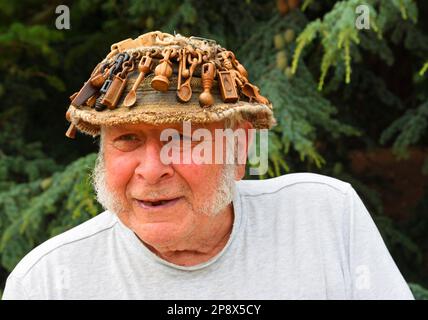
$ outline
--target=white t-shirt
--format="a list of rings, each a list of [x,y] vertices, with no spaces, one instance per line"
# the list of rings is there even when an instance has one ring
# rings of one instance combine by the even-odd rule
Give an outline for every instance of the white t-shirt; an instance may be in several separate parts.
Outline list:
[[[390,255],[374,223],[364,205],[350,184],[330,177],[308,173],[297,173],[266,180],[248,180],[238,182],[233,204],[234,208],[234,224],[228,243],[220,253],[207,262],[191,267],[183,267],[162,260],[143,245],[136,235],[119,220],[114,213],[106,211],[84,223],[39,245],[23,258],[8,278],[3,299],[250,299],[413,299],[412,294]]]

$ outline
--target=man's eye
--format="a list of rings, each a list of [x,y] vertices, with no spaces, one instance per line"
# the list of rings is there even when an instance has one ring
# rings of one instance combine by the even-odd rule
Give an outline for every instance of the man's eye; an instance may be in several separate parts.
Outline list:
[[[135,135],[131,134],[128,134],[120,136],[117,140],[124,141],[134,141],[138,139]]]
[[[136,135],[132,134],[126,134],[116,138],[113,142],[113,146],[117,149],[125,152],[129,151],[133,151],[141,145],[141,140]]]

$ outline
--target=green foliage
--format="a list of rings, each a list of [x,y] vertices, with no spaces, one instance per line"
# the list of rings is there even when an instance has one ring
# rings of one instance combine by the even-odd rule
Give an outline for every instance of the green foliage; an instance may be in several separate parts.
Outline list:
[[[407,155],[408,146],[417,143],[427,131],[428,119],[428,100],[415,109],[410,109],[402,116],[394,121],[383,133],[379,142],[384,143],[395,135],[393,134],[399,133],[394,142],[393,147],[397,154],[403,157]]]
[[[0,234],[2,234],[0,245],[1,264],[10,271],[22,257],[26,253],[34,246],[55,235],[65,231],[99,213],[101,209],[95,200],[95,196],[88,177],[95,161],[95,154],[91,154],[74,162],[61,171],[56,172],[50,177],[43,179],[38,179],[25,183],[21,183],[7,190],[0,193]]]
[[[404,37],[404,45],[409,49],[418,50],[424,58],[427,52],[428,37],[415,28],[414,24],[417,23],[418,10],[415,2],[410,0],[402,1],[396,0],[389,2],[374,0],[365,2],[370,11],[370,26],[373,31],[361,32],[355,27],[355,8],[361,4],[358,0],[338,1],[332,9],[322,19],[317,19],[307,24],[298,37],[296,48],[293,55],[292,72],[295,73],[303,50],[319,36],[321,37],[321,43],[324,50],[321,63],[321,73],[318,86],[319,90],[323,88],[328,71],[333,65],[340,69],[336,72],[331,84],[337,84],[338,76],[342,76],[341,65],[345,65],[345,83],[350,83],[351,77],[351,56],[354,56],[356,61],[363,64],[362,53],[358,46],[377,55],[389,65],[394,64],[394,58],[391,50],[384,38],[385,34],[392,32],[391,39],[393,44],[398,44]],[[421,85],[421,89],[426,91],[415,96],[421,105],[411,108],[403,115],[395,120],[382,132],[379,142],[383,144],[397,135],[393,144],[394,151],[400,157],[406,157],[409,146],[414,145],[426,136],[428,117],[428,96],[425,87]],[[419,71],[419,75],[423,76],[428,67],[426,62]],[[400,19],[409,20],[413,23],[402,23]]]
[[[273,45],[273,37],[266,37],[266,34],[281,34],[289,30],[299,31],[306,22],[304,17],[299,12],[283,18],[276,16],[256,29],[252,35],[238,51],[248,69],[250,75],[254,78],[254,82],[260,84],[260,89],[272,102],[276,109],[275,109],[278,126],[273,129],[274,134],[270,134],[269,157],[272,166],[269,167],[268,176],[276,176],[289,170],[289,165],[283,156],[288,154],[291,146],[298,152],[300,162],[306,160],[320,168],[325,162],[314,146],[317,135],[317,131],[322,130],[334,137],[342,135],[359,135],[358,130],[333,118],[337,112],[337,108],[315,90],[316,85],[310,72],[303,63],[299,73],[291,77],[277,67],[272,58],[278,50]],[[295,43],[290,43],[284,49],[287,54],[291,54]]]
[[[321,64],[321,73],[318,88],[320,91],[324,85],[325,78],[331,66],[337,66],[338,63],[344,63],[346,68],[345,79],[346,84],[351,82],[351,46],[360,44],[360,38],[359,31],[355,26],[355,21],[356,17],[355,10],[362,2],[358,0],[349,0],[347,1],[340,1],[335,4],[332,10],[325,14],[322,20],[318,19],[308,24],[297,39],[297,46],[293,57],[292,70],[294,74],[297,70],[298,62],[304,48],[312,42],[319,34],[324,51]],[[370,26],[380,39],[388,24],[395,21],[394,10],[401,12],[403,19],[407,19],[408,14],[415,23],[417,19],[417,9],[414,3],[410,0],[404,1],[392,1],[392,5],[379,0],[371,0],[364,3],[370,11]],[[374,6],[380,7],[378,14]]]
[[[409,284],[409,285],[412,292],[416,300],[428,300],[428,290],[424,288],[418,284],[412,283]]]
[[[423,76],[428,69],[428,62],[426,62],[421,69],[419,73],[420,76]]]

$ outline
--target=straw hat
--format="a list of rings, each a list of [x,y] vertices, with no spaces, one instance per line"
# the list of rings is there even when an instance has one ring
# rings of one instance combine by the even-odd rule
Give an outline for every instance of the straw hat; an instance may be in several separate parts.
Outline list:
[[[66,133],[67,137],[74,138],[77,130],[94,137],[100,134],[100,125],[118,125],[126,123],[138,123],[163,124],[190,121],[194,123],[207,123],[235,117],[250,121],[255,128],[271,128],[275,123],[271,103],[259,93],[259,89],[248,81],[248,74],[232,52],[225,49],[212,40],[195,37],[187,37],[154,31],[142,35],[135,39],[127,39],[112,45],[110,53],[96,66],[91,75],[80,90],[71,96],[71,103],[65,116],[71,124]]]

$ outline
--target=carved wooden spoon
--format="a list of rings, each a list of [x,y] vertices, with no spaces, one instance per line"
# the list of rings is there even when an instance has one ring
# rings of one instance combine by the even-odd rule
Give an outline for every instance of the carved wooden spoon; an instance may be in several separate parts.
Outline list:
[[[189,53],[188,57],[188,60],[191,65],[189,71],[189,76],[186,80],[181,86],[178,91],[177,94],[178,99],[183,102],[188,102],[190,99],[192,95],[192,91],[190,83],[193,73],[195,69],[202,61],[202,54],[199,52],[197,52],[198,57],[196,59],[196,57],[191,60],[191,56]]]
[[[152,60],[151,56],[146,55],[141,58],[141,59],[138,66],[138,69],[140,72],[136,80],[133,85],[133,86],[126,96],[123,104],[127,107],[130,107],[134,105],[136,101],[136,91],[141,82],[143,81],[146,74],[150,71],[150,67]]]

